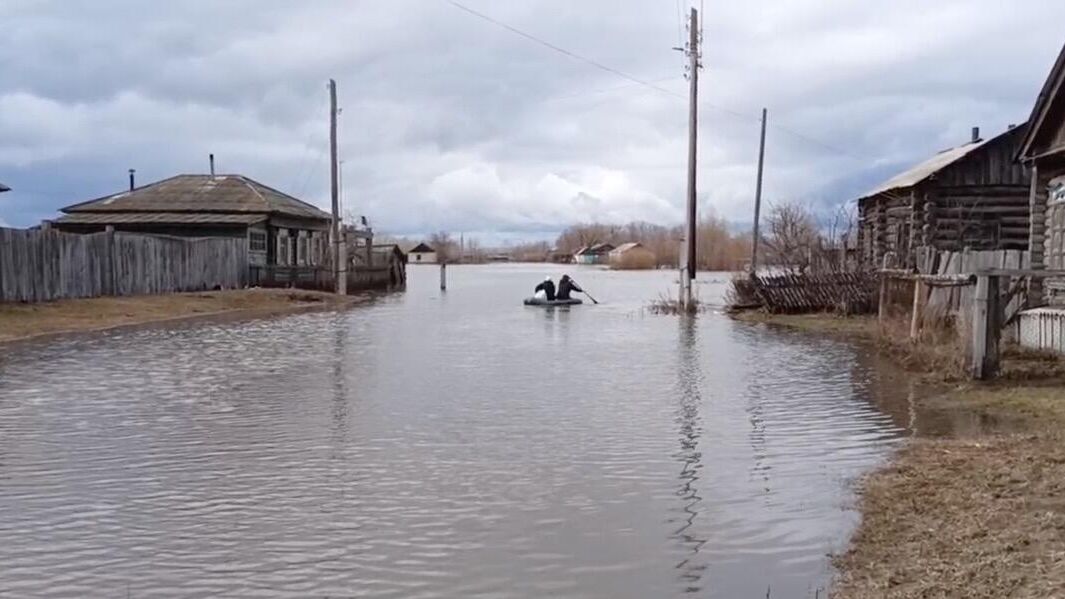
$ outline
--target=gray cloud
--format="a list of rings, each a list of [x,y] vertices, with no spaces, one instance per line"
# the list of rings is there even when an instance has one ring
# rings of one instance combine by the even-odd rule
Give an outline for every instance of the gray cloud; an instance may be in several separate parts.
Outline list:
[[[681,55],[669,49],[679,41],[677,4],[650,0],[498,3],[464,0],[469,6],[539,37],[675,92],[676,96],[649,90],[486,23],[440,0],[372,2],[195,1],[160,3],[126,1],[46,2],[14,0],[0,4],[6,34],[0,42],[0,178],[15,189],[0,198],[0,219],[23,227],[53,215],[58,207],[122,188],[127,168],[136,167],[141,182],[206,169],[206,153],[217,153],[221,170],[243,173],[324,206],[328,199],[325,81],[337,78],[343,110],[340,129],[347,205],[370,216],[381,229],[408,234],[433,230],[472,231],[498,239],[542,237],[574,221],[643,219],[669,223],[680,219],[684,185],[686,118]],[[710,2],[706,7],[706,64],[703,74],[700,179],[704,207],[736,222],[749,219],[760,107],[771,108],[766,195],[831,205],[846,200],[900,168],[965,139],[972,124],[994,131],[1023,120],[1061,44],[1065,5],[1053,0],[1006,3],[995,0],[894,1],[792,0],[770,4]]]

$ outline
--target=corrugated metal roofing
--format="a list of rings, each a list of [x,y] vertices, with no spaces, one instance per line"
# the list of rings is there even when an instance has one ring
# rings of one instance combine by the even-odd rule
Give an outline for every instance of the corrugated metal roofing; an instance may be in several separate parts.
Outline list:
[[[963,158],[996,138],[973,142],[954,148],[946,150],[919,164],[895,176],[861,197],[866,198],[886,192],[913,186],[923,181],[932,175]]]
[[[276,214],[294,217],[327,220],[331,218],[329,214],[309,204],[241,175],[178,175],[130,191],[126,191],[66,207],[61,210],[66,213],[105,212],[228,213],[245,213]]]
[[[120,224],[232,224],[249,225],[264,221],[269,217],[264,214],[189,213],[157,212],[127,212],[121,213],[99,212],[76,212],[56,219],[55,223],[66,224],[95,225]]]

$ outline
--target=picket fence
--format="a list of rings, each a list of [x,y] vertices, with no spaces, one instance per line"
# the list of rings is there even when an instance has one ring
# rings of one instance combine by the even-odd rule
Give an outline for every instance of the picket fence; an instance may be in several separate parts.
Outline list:
[[[49,230],[21,230],[0,228],[0,302],[33,302],[113,295],[137,295],[243,287],[247,284],[248,268],[247,241],[242,238],[187,238],[108,232],[83,235]]]

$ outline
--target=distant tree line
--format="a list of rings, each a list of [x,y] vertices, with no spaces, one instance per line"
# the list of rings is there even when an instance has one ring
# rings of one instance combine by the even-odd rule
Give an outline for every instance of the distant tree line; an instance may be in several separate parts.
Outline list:
[[[583,247],[597,243],[609,243],[616,246],[627,242],[639,242],[655,254],[657,268],[672,268],[678,266],[683,229],[680,225],[670,227],[640,221],[622,225],[612,225],[597,223],[578,224],[569,227],[560,234],[556,242],[556,252],[571,254]],[[701,219],[697,226],[697,268],[704,270],[741,270],[750,257],[751,246],[749,233],[733,233],[723,219],[710,215]]]
[[[850,268],[856,251],[855,234],[856,229],[853,209],[842,208],[836,211],[828,223],[820,223],[809,205],[793,201],[770,204],[764,212],[760,232],[759,266],[797,274]],[[423,240],[436,250],[441,261],[475,263],[486,262],[492,254],[506,254],[514,261],[540,262],[569,257],[583,247],[599,243],[609,243],[615,246],[630,242],[639,242],[654,253],[657,268],[674,268],[678,266],[683,229],[680,225],[666,226],[640,221],[622,225],[589,223],[571,225],[562,231],[553,245],[544,241],[522,243],[495,250],[486,249],[474,238],[459,240],[445,230],[431,234]],[[725,220],[714,215],[706,215],[697,224],[697,266],[699,270],[740,271],[749,268],[752,249],[752,236],[750,231],[737,232],[730,229]],[[388,238],[402,245],[415,245],[410,239]]]

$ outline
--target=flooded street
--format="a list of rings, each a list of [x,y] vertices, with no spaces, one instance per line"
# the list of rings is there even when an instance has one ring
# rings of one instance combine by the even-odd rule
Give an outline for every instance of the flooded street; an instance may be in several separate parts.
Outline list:
[[[885,378],[878,361],[850,344],[739,323],[714,312],[686,319],[643,313],[647,301],[673,290],[674,272],[618,273],[569,267],[572,275],[603,304],[552,310],[520,306],[544,273],[562,274],[560,266],[495,265],[449,268],[449,291],[440,293],[436,267],[410,267],[409,290],[344,313],[314,313],[257,321],[204,323],[118,332],[0,348],[0,595],[14,597],[676,597],[687,593],[714,598],[823,597],[832,574],[826,554],[843,548],[856,519],[851,483],[880,463],[906,432],[905,385]],[[698,287],[703,300],[721,298],[728,277],[709,273]]]

